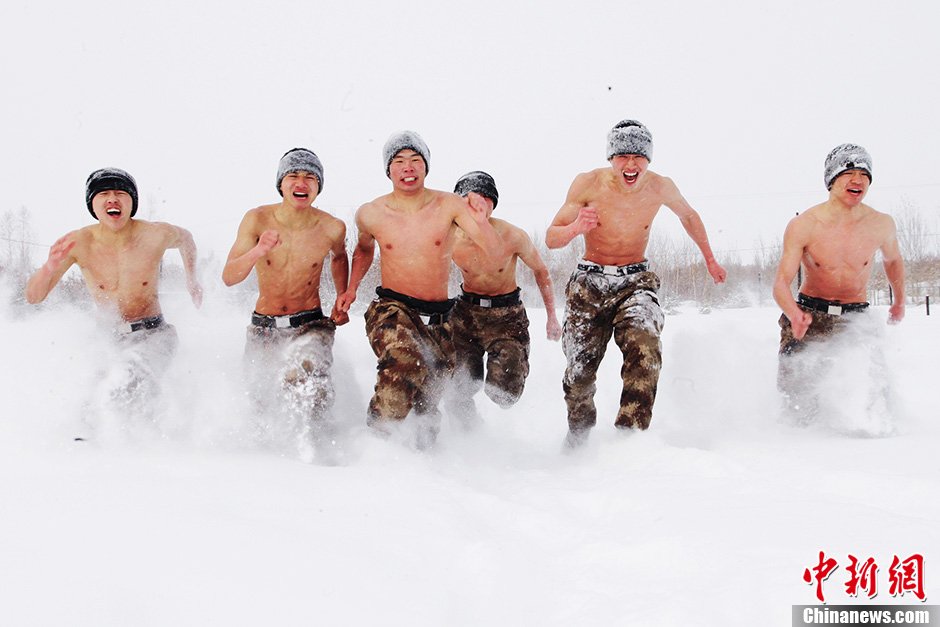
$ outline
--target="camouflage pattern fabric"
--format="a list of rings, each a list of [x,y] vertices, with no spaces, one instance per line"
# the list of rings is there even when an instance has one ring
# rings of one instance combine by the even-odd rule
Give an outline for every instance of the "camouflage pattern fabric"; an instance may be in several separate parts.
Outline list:
[[[828,361],[824,356],[818,355],[803,357],[808,349],[815,348],[843,334],[854,321],[859,321],[869,315],[869,311],[848,312],[838,316],[806,308],[801,306],[803,310],[809,312],[813,317],[812,322],[803,338],[799,341],[794,337],[790,321],[785,314],[781,314],[778,323],[780,327],[780,337],[777,382],[777,387],[783,397],[784,409],[794,421],[805,424],[812,420],[818,409],[817,383],[822,371],[828,368]]]
[[[456,351],[456,369],[452,394],[448,395],[447,409],[458,417],[470,418],[476,415],[473,396],[485,387],[485,394],[501,407],[506,408],[515,404],[522,394],[529,371],[530,338],[528,329],[529,323],[524,305],[520,303],[508,306],[487,308],[458,299],[451,317],[454,344]]]
[[[377,379],[368,410],[368,424],[380,430],[383,421],[403,421],[413,409],[416,415],[424,417],[432,439],[440,429],[440,413],[438,407],[445,385],[453,373],[454,363],[454,349],[449,321],[426,325],[418,310],[392,298],[380,297],[372,301],[365,314],[365,324],[369,342],[377,358]]]
[[[661,280],[653,273],[648,271],[631,274],[622,277],[577,270],[572,275],[566,288],[566,312],[561,343],[568,362],[562,384],[568,411],[569,432],[577,434],[592,428],[596,423],[596,410],[593,398],[596,390],[596,373],[612,334],[623,355],[621,374],[623,384],[619,409],[615,422],[616,427],[647,429],[650,424],[661,365],[662,347],[660,337],[664,321],[657,295]]]
[[[244,357],[252,399],[259,414],[270,414],[280,420],[281,424],[276,425],[270,420],[262,425],[263,430],[270,432],[280,431],[293,435],[319,429],[333,404],[335,395],[331,374],[333,361],[332,350],[335,333],[335,324],[330,318],[321,318],[294,328],[279,328],[248,325]]]
[[[123,420],[131,420],[141,423],[153,421],[155,413],[155,402],[161,394],[161,380],[167,370],[178,347],[178,337],[175,328],[171,324],[163,323],[154,328],[114,334],[113,354],[97,374],[98,383],[93,394],[92,413],[104,411],[113,412]]]

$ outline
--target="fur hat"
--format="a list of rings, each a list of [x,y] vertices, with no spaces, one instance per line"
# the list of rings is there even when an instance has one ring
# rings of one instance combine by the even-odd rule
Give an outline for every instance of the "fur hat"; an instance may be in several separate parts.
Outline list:
[[[423,158],[426,170],[426,175],[429,171],[430,161],[430,152],[428,147],[422,138],[416,132],[406,130],[391,135],[383,147],[383,155],[386,168],[386,175],[390,177],[390,163],[397,154],[403,150],[408,149],[414,150]]]
[[[469,192],[475,192],[493,201],[494,209],[498,203],[498,191],[494,179],[488,173],[481,171],[472,171],[460,177],[455,185],[454,193],[462,197],[466,197]]]
[[[872,182],[872,160],[870,155],[863,147],[849,143],[845,143],[834,148],[828,155],[825,162],[824,180],[827,190],[831,189],[834,180],[841,174],[850,170],[861,170]]]
[[[316,176],[318,183],[318,195],[323,191],[323,167],[321,162],[315,153],[310,150],[303,148],[294,148],[285,153],[280,160],[277,173],[276,188],[279,194],[283,197],[283,193],[280,188],[283,178],[289,174],[297,172],[308,172]]]
[[[651,162],[652,150],[652,139],[650,131],[641,123],[635,120],[626,119],[616,124],[608,134],[607,143],[607,159],[609,160],[615,156],[632,154],[642,156]]]
[[[115,190],[124,191],[132,197],[132,205],[131,218],[136,214],[138,207],[138,192],[136,182],[128,172],[118,168],[102,168],[91,173],[86,181],[85,195],[87,207],[93,218],[97,219],[92,206],[92,201],[95,195],[104,191]]]

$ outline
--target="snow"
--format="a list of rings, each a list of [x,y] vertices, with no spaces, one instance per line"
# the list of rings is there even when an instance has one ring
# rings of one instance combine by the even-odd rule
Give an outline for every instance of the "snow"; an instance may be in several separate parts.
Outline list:
[[[901,406],[891,437],[860,437],[841,420],[803,429],[779,423],[776,384],[777,309],[715,310],[706,315],[686,306],[665,318],[663,372],[651,430],[624,434],[612,428],[619,393],[619,353],[612,343],[598,377],[598,424],[584,450],[564,455],[565,414],[560,382],[565,364],[560,345],[544,339],[544,311],[532,309],[532,369],[525,394],[516,407],[503,411],[478,394],[483,423],[475,432],[462,432],[446,421],[435,450],[421,453],[397,441],[377,440],[363,425],[376,365],[359,315],[336,332],[335,376],[346,463],[333,466],[304,463],[292,451],[263,449],[251,441],[239,373],[249,309],[235,309],[219,291],[210,291],[202,311],[193,309],[185,294],[164,294],[164,312],[180,335],[180,349],[167,376],[162,431],[138,429],[75,443],[101,352],[92,313],[68,305],[0,309],[4,365],[1,391],[9,406],[0,427],[0,623],[4,625],[716,625],[790,625],[790,605],[815,603],[814,588],[801,580],[823,550],[841,565],[823,587],[830,603],[857,603],[842,590],[848,554],[877,559],[881,602],[915,603],[910,594],[894,599],[887,594],[887,569],[893,556],[925,555],[928,603],[940,594],[931,567],[940,554],[936,397],[937,317],[912,308],[903,324],[885,328],[885,356]]]

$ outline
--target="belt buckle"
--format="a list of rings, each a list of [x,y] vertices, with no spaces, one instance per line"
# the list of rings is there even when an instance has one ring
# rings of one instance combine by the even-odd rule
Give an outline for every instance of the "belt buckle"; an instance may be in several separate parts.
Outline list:
[[[419,313],[419,317],[424,325],[427,326],[430,324],[432,316],[431,314],[427,314]]]
[[[488,308],[492,307],[492,299],[485,298],[481,298],[480,300],[479,298],[479,304],[481,307]]]
[[[274,316],[275,328],[279,329],[291,327],[291,316]]]
[[[613,265],[605,265],[601,267],[603,268],[603,273],[609,275],[618,276],[621,274],[619,266]]]
[[[843,310],[842,306],[829,304],[826,312],[830,315],[834,315],[838,316],[843,314]]]

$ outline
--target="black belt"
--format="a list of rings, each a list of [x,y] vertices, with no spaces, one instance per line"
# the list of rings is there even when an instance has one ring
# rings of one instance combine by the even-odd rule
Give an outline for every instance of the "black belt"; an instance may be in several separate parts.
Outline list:
[[[431,325],[440,324],[448,321],[455,299],[450,299],[443,301],[427,301],[418,299],[380,286],[376,288],[376,294],[381,298],[386,298],[398,301],[406,305],[417,312],[425,325]]]
[[[842,315],[843,313],[852,312],[863,311],[869,307],[869,302],[855,303],[843,303],[812,297],[799,292],[797,300],[798,304],[803,308],[821,312],[833,315]]]
[[[578,264],[577,268],[582,271],[616,276],[625,276],[641,272],[646,272],[648,269],[648,263],[645,261],[632,264],[619,266],[613,265],[603,265],[592,262]]]
[[[521,289],[517,288],[512,292],[494,296],[481,295],[464,291],[460,295],[460,299],[471,304],[486,308],[496,308],[512,306],[521,303],[520,297]]]
[[[263,315],[253,311],[251,321],[253,325],[268,328],[296,328],[313,321],[322,320],[325,318],[320,307],[311,310],[287,315],[277,316]]]
[[[164,319],[161,313],[155,316],[146,318],[131,322],[125,323],[120,329],[121,331],[130,333],[142,330],[146,330],[158,328],[164,324]]]

